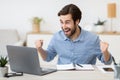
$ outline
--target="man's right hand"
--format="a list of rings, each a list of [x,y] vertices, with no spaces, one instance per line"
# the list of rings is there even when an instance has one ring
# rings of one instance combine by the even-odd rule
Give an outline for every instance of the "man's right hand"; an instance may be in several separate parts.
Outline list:
[[[43,45],[43,40],[37,40],[35,43],[37,49],[41,49]]]
[[[43,60],[46,60],[46,56],[47,56],[46,52],[43,48],[42,50],[43,42],[43,40],[37,40],[35,43],[37,49],[41,56],[42,56]]]

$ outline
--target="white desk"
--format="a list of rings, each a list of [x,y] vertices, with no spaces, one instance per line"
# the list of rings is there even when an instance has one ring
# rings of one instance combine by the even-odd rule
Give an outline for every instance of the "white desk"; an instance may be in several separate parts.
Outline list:
[[[106,74],[108,73],[103,73],[99,70],[98,69],[96,66],[94,71],[59,71],[46,75],[42,76],[38,76],[34,75],[24,74],[23,76],[17,77],[19,76],[15,77],[5,78],[0,78],[0,80],[114,80],[114,73],[110,73]]]

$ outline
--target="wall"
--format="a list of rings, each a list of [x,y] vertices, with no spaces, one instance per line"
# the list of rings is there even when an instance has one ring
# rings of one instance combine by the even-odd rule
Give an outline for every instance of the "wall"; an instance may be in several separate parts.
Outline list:
[[[119,21],[120,23],[120,0],[0,0],[0,29],[13,28],[14,28],[18,30],[21,36],[21,38],[25,38],[25,34],[30,31],[31,31],[32,27],[31,22],[32,17],[36,16],[41,17],[45,20],[41,23],[41,30],[44,31],[49,31],[54,33],[60,29],[59,21],[59,17],[57,15],[58,11],[65,5],[69,3],[73,3],[80,7],[82,12],[83,12],[82,20],[80,24],[82,27],[87,25],[91,25],[97,21],[98,19],[98,17],[103,20],[107,20],[106,27],[109,31],[109,28],[110,20],[111,19],[107,18],[107,3],[113,1],[115,1],[117,4],[117,18],[113,19],[114,25],[115,26],[120,26]]]

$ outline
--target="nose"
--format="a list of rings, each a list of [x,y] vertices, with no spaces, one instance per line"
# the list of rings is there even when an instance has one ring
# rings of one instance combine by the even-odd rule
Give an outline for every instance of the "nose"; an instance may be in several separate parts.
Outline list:
[[[62,24],[61,25],[61,26],[63,29],[66,28],[66,24],[64,23]]]

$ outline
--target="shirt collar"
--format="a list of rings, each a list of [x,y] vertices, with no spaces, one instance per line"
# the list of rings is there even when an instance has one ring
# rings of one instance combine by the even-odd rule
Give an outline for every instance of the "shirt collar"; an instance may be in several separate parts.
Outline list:
[[[62,30],[63,35],[63,39],[66,40],[71,40],[69,38],[65,36],[64,32]]]
[[[84,41],[84,33],[85,33],[83,29],[82,29],[80,26],[81,30],[80,34],[77,39],[74,40],[76,41]]]

